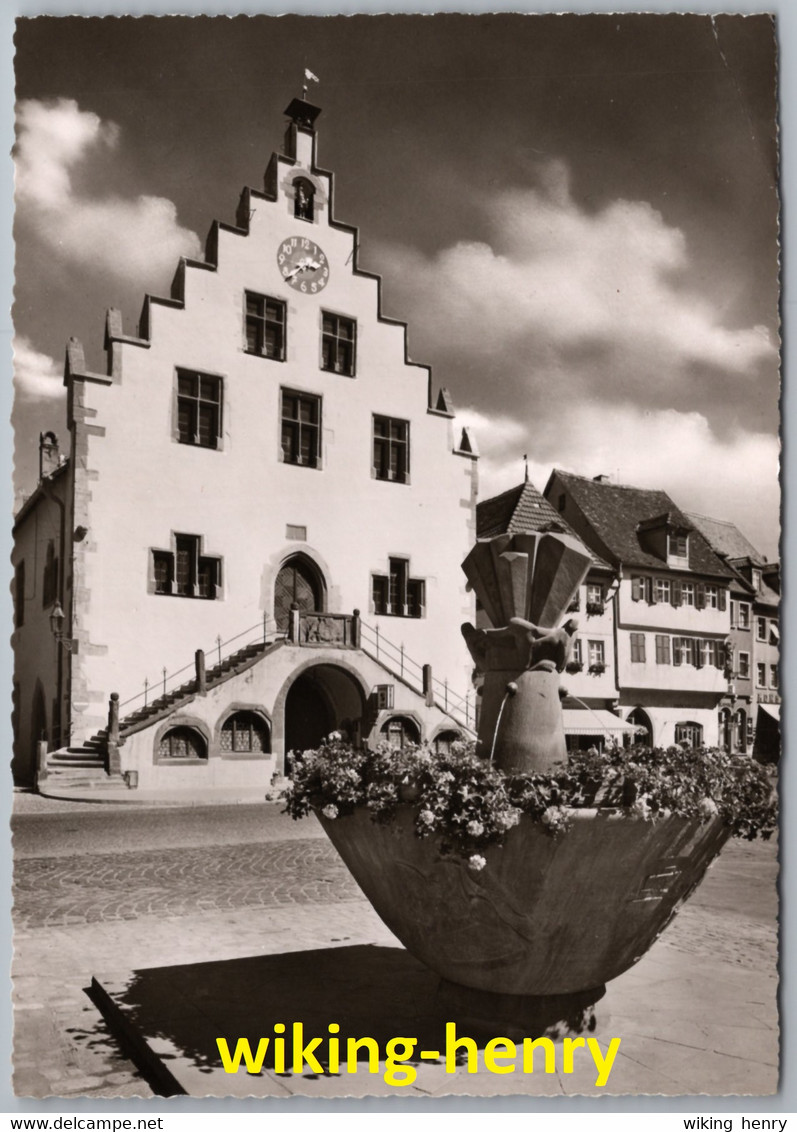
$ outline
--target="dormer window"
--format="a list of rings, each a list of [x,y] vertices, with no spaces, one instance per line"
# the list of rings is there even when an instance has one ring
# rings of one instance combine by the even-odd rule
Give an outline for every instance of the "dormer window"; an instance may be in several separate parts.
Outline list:
[[[757,569],[752,569],[752,582],[753,588],[757,591],[759,591],[761,587],[761,582],[762,578],[761,571]]]
[[[306,178],[300,177],[295,179],[293,183],[294,191],[294,214],[295,218],[312,222],[314,218],[314,208],[315,186]]]
[[[670,531],[668,534],[668,539],[667,556],[669,564],[674,564],[688,566],[688,535],[684,533]]]

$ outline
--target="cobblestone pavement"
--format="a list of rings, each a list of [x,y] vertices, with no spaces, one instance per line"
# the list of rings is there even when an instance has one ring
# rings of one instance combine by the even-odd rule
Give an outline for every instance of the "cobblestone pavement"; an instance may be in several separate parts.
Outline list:
[[[355,944],[398,945],[365,900],[329,843],[314,836],[289,838],[273,823],[268,841],[248,845],[219,843],[208,813],[205,845],[103,852],[100,833],[85,836],[92,851],[57,857],[50,842],[45,856],[17,859],[15,881],[15,1093],[33,1097],[149,1097],[152,1093],[113,1040],[84,990],[93,975],[119,981],[134,971]],[[777,1079],[777,944],[776,845],[731,842],[687,906],[644,960],[609,988],[606,1009],[624,1040],[623,1070],[616,1075],[621,1092],[771,1092]],[[424,1084],[419,1075],[418,1093],[518,1091],[518,1084],[495,1078],[475,1084],[469,1079]],[[594,1092],[592,1079],[526,1082],[523,1091]],[[324,1095],[325,1082],[295,1081],[289,1090]],[[198,1079],[196,1092],[212,1091]],[[364,1084],[351,1092],[369,1093]],[[283,1081],[274,1093],[287,1092]]]
[[[311,838],[243,846],[215,846],[168,851],[148,850],[115,854],[101,860],[97,855],[33,858],[16,862],[14,881],[14,920],[19,929],[132,919],[151,914],[177,916],[247,907],[272,907],[295,904],[325,904],[365,899],[330,843]]]

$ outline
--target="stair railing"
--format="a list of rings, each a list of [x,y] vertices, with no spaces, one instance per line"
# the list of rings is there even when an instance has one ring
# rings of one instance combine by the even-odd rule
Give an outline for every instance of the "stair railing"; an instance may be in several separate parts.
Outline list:
[[[217,636],[212,645],[203,650],[209,661],[208,677],[212,678],[214,672],[232,655],[248,645],[272,643],[285,637],[285,633],[278,629],[275,620],[265,615],[259,622],[223,641]],[[196,659],[192,659],[189,663],[169,674],[164,667],[156,678],[145,677],[140,690],[119,704],[125,716],[137,710],[151,705],[155,701],[168,695],[184,685],[195,685]]]
[[[407,655],[404,644],[396,645],[383,636],[378,626],[373,627],[362,621],[360,625],[362,650],[422,695],[427,693],[427,682],[423,674],[426,667]],[[431,690],[433,703],[446,714],[471,731],[475,729],[475,694],[469,693],[463,696],[451,691],[447,681],[431,677]]]

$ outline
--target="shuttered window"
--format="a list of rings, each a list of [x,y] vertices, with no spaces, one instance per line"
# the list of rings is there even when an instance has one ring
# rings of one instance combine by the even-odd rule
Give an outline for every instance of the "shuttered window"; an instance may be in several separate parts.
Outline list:
[[[630,641],[631,663],[644,663],[646,658],[645,655],[645,633],[630,633]]]
[[[670,664],[670,637],[666,635],[657,634],[655,638],[656,654],[656,664]]]

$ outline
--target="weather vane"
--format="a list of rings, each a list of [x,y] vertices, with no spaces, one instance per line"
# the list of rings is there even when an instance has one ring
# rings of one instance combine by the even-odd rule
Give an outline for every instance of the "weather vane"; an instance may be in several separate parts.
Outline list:
[[[304,68],[304,81],[302,91],[302,97],[306,98],[308,90],[308,82],[312,81],[318,83],[320,81],[317,75],[307,68]]]

